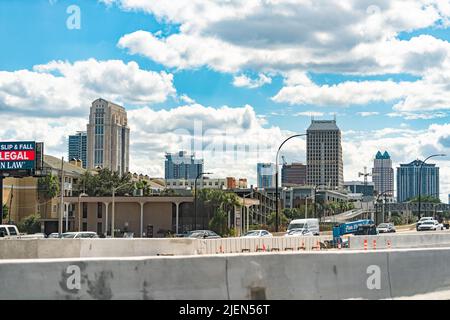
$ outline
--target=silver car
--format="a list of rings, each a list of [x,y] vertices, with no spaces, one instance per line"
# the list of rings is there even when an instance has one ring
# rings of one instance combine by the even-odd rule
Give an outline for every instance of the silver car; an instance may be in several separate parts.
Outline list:
[[[443,225],[438,222],[439,221],[433,220],[429,220],[425,221],[418,226],[418,231],[430,231],[443,230]]]
[[[93,232],[86,231],[84,232],[67,232],[62,234],[61,238],[65,239],[76,238],[76,239],[81,238],[98,238],[98,237],[97,233]]]
[[[377,230],[380,233],[394,233],[397,231],[392,223],[382,223],[378,225]]]
[[[253,230],[249,231],[241,237],[246,238],[250,238],[267,237],[272,237],[273,235],[269,232],[266,230]]]

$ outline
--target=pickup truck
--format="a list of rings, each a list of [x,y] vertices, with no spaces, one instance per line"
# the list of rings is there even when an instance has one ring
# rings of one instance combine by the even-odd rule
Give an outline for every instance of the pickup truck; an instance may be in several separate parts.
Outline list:
[[[0,225],[0,239],[17,239],[21,237],[18,229],[17,226],[13,225]]]

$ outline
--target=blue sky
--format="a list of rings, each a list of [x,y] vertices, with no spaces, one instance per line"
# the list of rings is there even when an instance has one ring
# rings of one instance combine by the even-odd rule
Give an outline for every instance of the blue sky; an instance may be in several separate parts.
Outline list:
[[[371,1],[380,8],[373,14],[358,2],[350,1],[349,18],[338,19],[340,8],[337,1],[318,2],[317,7],[294,11],[292,22],[287,18],[281,21],[293,27],[283,34],[271,27],[279,25],[279,16],[273,14],[274,8],[259,2],[226,6],[216,12],[215,1],[198,2],[203,11],[191,13],[191,9],[197,2],[136,1],[132,3],[126,1],[0,0],[0,37],[3,49],[0,53],[0,69],[6,77],[15,77],[18,70],[28,69],[32,74],[46,72],[33,70],[35,65],[46,65],[53,61],[63,61],[72,65],[93,58],[101,67],[103,61],[118,60],[125,64],[136,62],[145,76],[159,77],[162,72],[173,76],[165,90],[154,89],[147,83],[141,100],[125,99],[119,101],[131,111],[147,107],[160,116],[165,109],[176,118],[176,107],[194,102],[199,105],[219,109],[223,106],[235,107],[238,121],[245,105],[250,105],[254,112],[262,133],[273,137],[273,127],[288,132],[304,132],[310,121],[309,114],[314,113],[316,118],[332,118],[336,113],[339,127],[350,134],[343,138],[358,149],[365,138],[371,140],[370,149],[365,156],[349,154],[350,179],[364,165],[371,166],[369,154],[381,149],[412,144],[418,139],[414,132],[432,136],[435,142],[425,141],[414,149],[409,158],[425,156],[423,150],[445,148],[437,142],[448,135],[450,100],[445,89],[446,81],[441,79],[450,64],[450,50],[447,8],[436,5],[424,8],[415,0],[406,1],[411,18],[398,18],[402,8],[380,1]],[[65,114],[60,110],[67,108],[44,102],[50,97],[27,95],[27,102],[35,101],[41,117],[71,117],[77,112],[85,118],[90,108],[84,104],[82,93],[78,102],[68,108],[74,112]],[[15,104],[14,96],[6,86],[0,79],[0,110],[25,116],[32,104],[24,111]],[[70,5],[78,5],[81,13],[81,30],[70,30],[65,25],[70,14],[65,12]],[[262,75],[271,81],[256,86],[234,84],[236,77],[245,76],[248,81],[255,81]],[[49,144],[49,150],[63,153],[65,146],[63,137]],[[104,95],[115,88],[94,90],[101,85],[95,83],[86,96]],[[153,167],[147,157],[148,165],[136,165],[137,169],[155,174],[162,167]],[[54,129],[54,119],[44,133],[36,129],[31,134],[41,138]],[[286,151],[287,159],[301,158],[294,148]],[[326,19],[329,10],[337,15],[318,25],[313,20]],[[408,160],[399,149],[398,162]],[[156,93],[147,102],[145,96],[153,89]],[[56,77],[62,76],[54,70],[47,72]],[[277,58],[285,55],[290,49],[287,61]],[[242,174],[251,170],[242,168],[235,172]],[[107,100],[121,96],[115,91]],[[126,90],[137,91],[141,89],[127,86]],[[182,99],[183,95],[189,96],[191,102]],[[81,81],[77,89],[87,87]],[[262,49],[268,59],[261,58]],[[74,122],[82,123],[82,116]],[[306,18],[303,12],[312,12]],[[236,19],[237,13],[245,17]],[[145,48],[146,42],[154,45]],[[164,150],[154,149],[159,154]]]

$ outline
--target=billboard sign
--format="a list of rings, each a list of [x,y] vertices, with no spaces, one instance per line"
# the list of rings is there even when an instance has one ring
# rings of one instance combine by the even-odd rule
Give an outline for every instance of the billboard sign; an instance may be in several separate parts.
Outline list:
[[[0,142],[0,171],[6,171],[29,170],[35,170],[36,162],[36,143],[33,141],[26,141],[24,142]]]

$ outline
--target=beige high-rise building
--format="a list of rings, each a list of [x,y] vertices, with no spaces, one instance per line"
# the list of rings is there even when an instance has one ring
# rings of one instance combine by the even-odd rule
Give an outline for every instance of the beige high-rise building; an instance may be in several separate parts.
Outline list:
[[[88,169],[105,168],[118,172],[122,174],[129,172],[129,136],[130,130],[127,123],[127,114],[125,108],[100,98],[92,102],[90,112],[89,123],[87,126],[88,142],[87,155],[87,161]]]
[[[342,190],[344,185],[343,176],[343,165],[341,139],[341,132],[336,124],[336,120],[312,120],[311,124],[307,130],[307,184],[318,186],[323,185]]]

